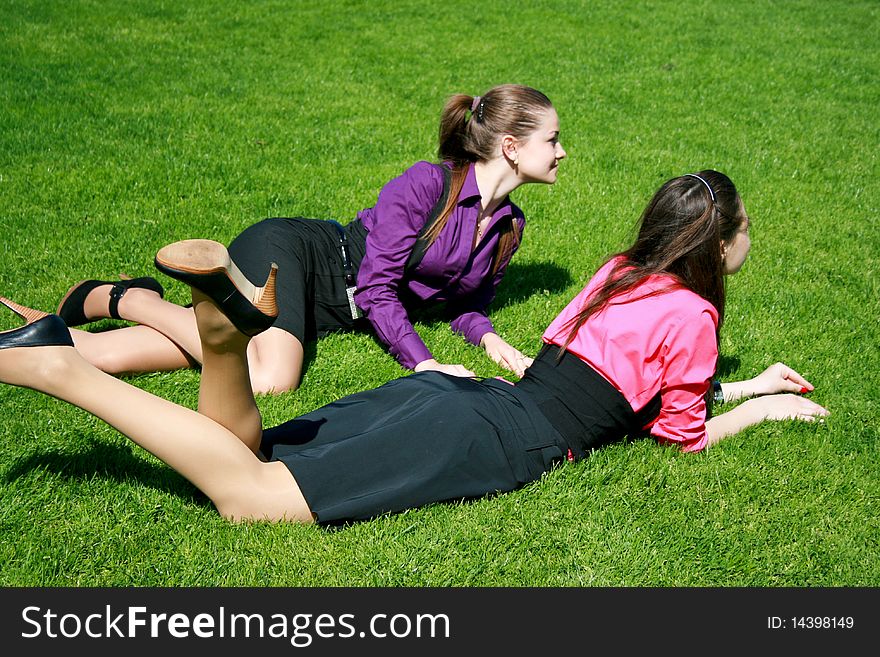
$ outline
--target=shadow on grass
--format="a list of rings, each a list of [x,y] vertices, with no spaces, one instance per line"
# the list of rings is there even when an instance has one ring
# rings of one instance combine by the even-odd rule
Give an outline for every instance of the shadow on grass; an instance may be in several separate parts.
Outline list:
[[[738,356],[730,356],[720,355],[716,375],[716,376],[721,382],[732,373],[739,370],[741,362]]]
[[[210,504],[208,498],[183,478],[168,467],[148,462],[136,457],[124,447],[92,441],[87,449],[74,452],[57,451],[34,454],[15,460],[3,477],[7,483],[24,476],[35,470],[44,470],[71,480],[83,481],[97,476],[122,482],[136,480],[157,490],[176,495],[188,501],[201,504]]]
[[[563,290],[572,284],[573,279],[569,271],[551,262],[541,263],[511,264],[497,290],[496,296],[487,309],[489,314],[502,308],[522,302],[536,294],[546,292],[553,293]],[[412,320],[427,324],[449,321],[452,317],[444,304],[439,304],[411,313]]]
[[[498,288],[496,297],[490,306],[490,311],[524,301],[534,294],[545,291],[552,293],[561,291],[573,284],[573,278],[568,270],[552,262],[540,262],[523,264],[511,263],[508,268],[503,280]]]

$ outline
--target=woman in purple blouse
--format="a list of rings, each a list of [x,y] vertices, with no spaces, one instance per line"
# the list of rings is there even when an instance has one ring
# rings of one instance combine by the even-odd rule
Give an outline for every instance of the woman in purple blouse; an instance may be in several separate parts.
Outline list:
[[[519,376],[532,361],[497,335],[485,312],[519,243],[524,225],[523,212],[509,200],[509,194],[523,183],[555,183],[559,161],[567,155],[559,141],[559,119],[549,99],[539,91],[521,85],[501,85],[480,96],[453,95],[440,115],[439,164],[418,162],[384,186],[374,207],[361,211],[345,228],[333,221],[298,218],[269,218],[247,228],[229,246],[230,254],[249,280],[266,281],[273,263],[277,265],[278,318],[272,327],[253,338],[247,353],[254,392],[279,392],[297,388],[301,377],[305,343],[334,330],[372,330],[404,367],[417,371],[434,370],[460,376],[474,375],[462,365],[439,363],[411,325],[410,311],[436,303],[446,303],[452,330],[485,349],[491,359]],[[154,279],[147,277],[117,281],[88,280],[72,286],[56,311],[70,327],[110,317],[134,322],[138,325],[100,333],[72,330],[75,346],[90,363],[110,374],[176,369],[202,363],[202,353],[193,310],[164,301],[162,286]],[[3,301],[25,313],[28,309]],[[195,249],[202,240],[190,241]]]

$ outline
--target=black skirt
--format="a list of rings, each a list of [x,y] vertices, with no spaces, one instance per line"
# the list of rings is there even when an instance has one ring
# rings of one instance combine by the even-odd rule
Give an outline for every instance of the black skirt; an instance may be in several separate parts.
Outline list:
[[[363,519],[437,502],[472,498],[512,490],[536,479],[567,456],[567,444],[539,410],[529,394],[499,379],[475,380],[428,371],[397,379],[376,389],[354,394],[264,432],[261,450],[268,459],[282,461],[289,468],[319,523]]]
[[[567,351],[560,356],[558,347],[545,346],[517,386],[498,379],[471,380],[430,371],[397,379],[378,388],[354,394],[264,432],[261,450],[269,460],[280,460],[290,469],[311,509],[321,523],[363,519],[437,502],[466,499],[512,490],[536,479],[560,461],[582,459],[589,451],[637,431],[660,406],[652,403],[650,411],[634,413],[624,396],[594,370]]]
[[[362,330],[369,327],[364,319],[353,320],[347,297],[338,230],[334,222],[296,217],[298,218],[269,218],[252,225],[236,237],[229,246],[229,252],[234,262],[255,285],[262,285],[266,281],[272,261],[278,265],[277,284],[277,302],[280,314],[273,325],[290,333],[303,343],[337,330]],[[358,229],[360,222],[352,222],[354,226],[346,227],[350,257],[355,275],[364,255],[366,232]]]

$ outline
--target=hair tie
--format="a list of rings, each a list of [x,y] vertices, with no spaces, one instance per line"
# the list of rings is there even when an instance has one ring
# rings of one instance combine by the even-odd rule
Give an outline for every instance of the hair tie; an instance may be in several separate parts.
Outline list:
[[[476,116],[477,122],[482,122],[483,118],[484,102],[481,96],[475,96],[471,104],[471,110],[472,114]]]
[[[709,191],[712,202],[715,203],[716,201],[715,195],[711,187],[707,181],[698,175],[694,174],[685,174],[686,177],[690,177],[695,178],[701,182],[707,189]]]

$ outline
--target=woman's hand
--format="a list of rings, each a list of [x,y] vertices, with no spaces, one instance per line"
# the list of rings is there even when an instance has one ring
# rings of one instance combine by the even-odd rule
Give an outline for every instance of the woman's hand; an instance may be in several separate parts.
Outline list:
[[[780,393],[805,393],[810,392],[814,389],[813,385],[797,372],[779,361],[768,368],[756,377],[743,381],[727,383],[722,382],[722,391],[727,402],[734,401],[743,398]]]
[[[484,334],[481,340],[481,344],[491,359],[501,367],[513,372],[520,377],[524,376],[525,369],[532,364],[533,359],[524,355],[518,350],[510,345],[496,334],[491,332]]]
[[[732,410],[712,418],[705,423],[708,436],[708,445],[713,445],[725,437],[735,434],[747,427],[768,420],[783,420],[790,419],[812,421],[830,415],[828,410],[806,398],[795,394],[775,394],[754,398],[744,402]]]
[[[762,373],[751,380],[754,395],[766,395],[785,392],[798,393],[805,393],[813,390],[814,386],[798,373],[784,364],[779,362],[770,366]]]
[[[819,418],[829,415],[829,411],[823,407],[808,399],[794,394],[775,394],[761,397],[744,402],[744,406],[748,404],[761,420],[784,420],[791,419],[807,421],[813,421]]]
[[[462,365],[458,364],[443,364],[438,362],[432,358],[421,362],[416,365],[414,369],[415,372],[430,371],[437,371],[445,373],[449,375],[468,378],[475,376],[475,373],[469,370]]]

